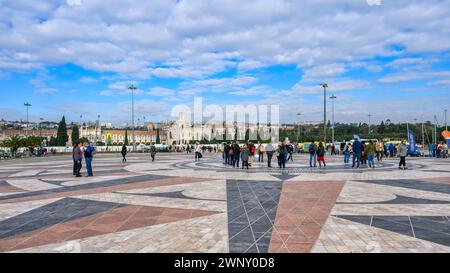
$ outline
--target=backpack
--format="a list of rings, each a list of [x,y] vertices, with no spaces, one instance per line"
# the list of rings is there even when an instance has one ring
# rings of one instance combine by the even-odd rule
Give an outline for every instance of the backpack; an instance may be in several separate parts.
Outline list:
[[[255,147],[253,145],[251,148],[251,153],[253,154],[255,151]]]
[[[311,144],[309,147],[309,152],[310,154],[314,154],[316,152],[315,148],[315,144]]]

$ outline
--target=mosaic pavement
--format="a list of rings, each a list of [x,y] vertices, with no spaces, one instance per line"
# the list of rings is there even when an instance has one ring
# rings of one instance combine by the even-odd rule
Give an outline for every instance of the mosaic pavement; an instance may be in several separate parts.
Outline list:
[[[201,161],[195,162],[192,155],[159,155],[154,163],[145,155],[131,156],[126,164],[117,155],[100,155],[94,159],[94,177],[74,178],[71,173],[72,165],[70,157],[59,157],[19,161],[0,161],[0,252],[211,252],[256,253],[295,252],[450,252],[450,161],[430,159],[408,159],[409,170],[398,170],[396,158],[379,163],[376,169],[361,168],[356,170],[342,164],[342,157],[330,158],[326,169],[309,169],[306,156],[298,156],[283,170],[266,167],[265,163],[257,163],[248,171],[223,165],[219,154],[206,154]]]

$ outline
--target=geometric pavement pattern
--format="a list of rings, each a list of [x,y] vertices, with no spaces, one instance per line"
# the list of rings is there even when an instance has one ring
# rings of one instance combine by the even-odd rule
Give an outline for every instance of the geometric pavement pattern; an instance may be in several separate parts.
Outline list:
[[[158,155],[154,163],[145,155],[132,156],[125,164],[118,155],[98,155],[94,160],[94,177],[74,178],[71,174],[71,158],[66,156],[42,159],[2,161],[0,167],[0,252],[231,252],[235,253],[314,252],[450,252],[450,187],[449,162],[445,160],[408,158],[409,171],[397,170],[397,159],[389,159],[377,164],[375,171],[366,167],[356,170],[344,165],[341,157],[328,157],[327,169],[309,169],[307,156],[295,156],[294,162],[289,162],[286,169],[269,168],[263,163],[255,162],[249,171],[223,165],[219,154],[207,153],[201,161],[195,163],[192,155]]]

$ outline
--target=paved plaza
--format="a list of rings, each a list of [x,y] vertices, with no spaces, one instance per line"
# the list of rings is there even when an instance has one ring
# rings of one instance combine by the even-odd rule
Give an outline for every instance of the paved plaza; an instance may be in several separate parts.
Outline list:
[[[265,164],[257,163],[248,171],[223,165],[220,154],[206,153],[202,161],[194,162],[192,155],[178,154],[158,154],[156,162],[151,162],[149,155],[132,155],[125,164],[118,155],[99,155],[93,160],[94,177],[75,178],[72,174],[71,156],[8,161],[0,161],[0,252],[217,252],[248,253],[367,252],[450,252],[450,161],[431,159],[408,159],[409,170],[398,170],[398,159],[386,160],[373,170],[364,167],[358,171],[343,165],[340,157],[330,158],[326,169],[309,169],[307,156],[299,156],[282,171],[277,168],[267,168]]]

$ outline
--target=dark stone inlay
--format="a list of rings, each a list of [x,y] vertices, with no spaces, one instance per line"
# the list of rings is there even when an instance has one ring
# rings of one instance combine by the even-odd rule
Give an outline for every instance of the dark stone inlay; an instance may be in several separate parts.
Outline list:
[[[111,180],[91,183],[65,187],[50,189],[43,190],[30,192],[20,193],[4,196],[0,196],[0,201],[5,200],[35,196],[49,194],[61,193],[66,192],[91,189],[121,185],[136,183],[154,180],[164,179],[169,177],[165,176],[148,174],[149,175],[144,175],[131,177],[121,178]]]
[[[434,192],[450,194],[450,185],[437,183],[423,182],[416,180],[402,179],[400,180],[355,180],[355,182],[369,183],[374,184],[395,187],[402,187],[404,188],[420,190]]]
[[[272,181],[254,182],[235,180],[227,180],[227,200],[228,218],[229,248],[231,253],[267,253],[269,248],[272,233],[273,225],[275,221],[276,212],[281,194],[283,181]]]
[[[450,204],[450,201],[434,200],[429,199],[417,198],[399,195],[395,195],[397,197],[391,200],[379,202],[338,202],[335,204]]]
[[[173,198],[182,199],[194,200],[207,201],[225,201],[227,200],[213,199],[204,199],[187,196],[183,193],[183,189],[182,191],[169,192],[151,193],[133,193],[119,192],[115,192],[113,193],[132,195],[140,196],[157,197]]]
[[[0,222],[0,239],[9,237],[32,231],[77,219],[113,209],[116,208],[125,206],[126,205],[116,203],[96,201],[73,198],[68,197],[15,216],[7,219]]]
[[[373,216],[333,215],[336,217],[362,224],[368,225],[374,227],[383,229],[416,238],[443,245],[450,247],[450,220],[449,216],[410,216],[412,217],[404,216]]]
[[[414,233],[408,216],[374,216],[372,220],[372,226],[394,232],[398,233],[412,237],[414,237]]]
[[[335,217],[354,222],[370,226],[371,222],[372,216],[363,216],[345,215],[332,215]]]
[[[298,176],[298,172],[297,174],[292,174],[289,172],[283,172],[280,174],[272,174],[270,175],[282,181],[285,181]]]
[[[71,180],[55,180],[55,181],[43,179],[39,179],[40,181],[51,184],[58,186],[63,186],[62,183],[70,181]]]
[[[3,187],[12,186],[4,180],[0,180],[0,187]]]

